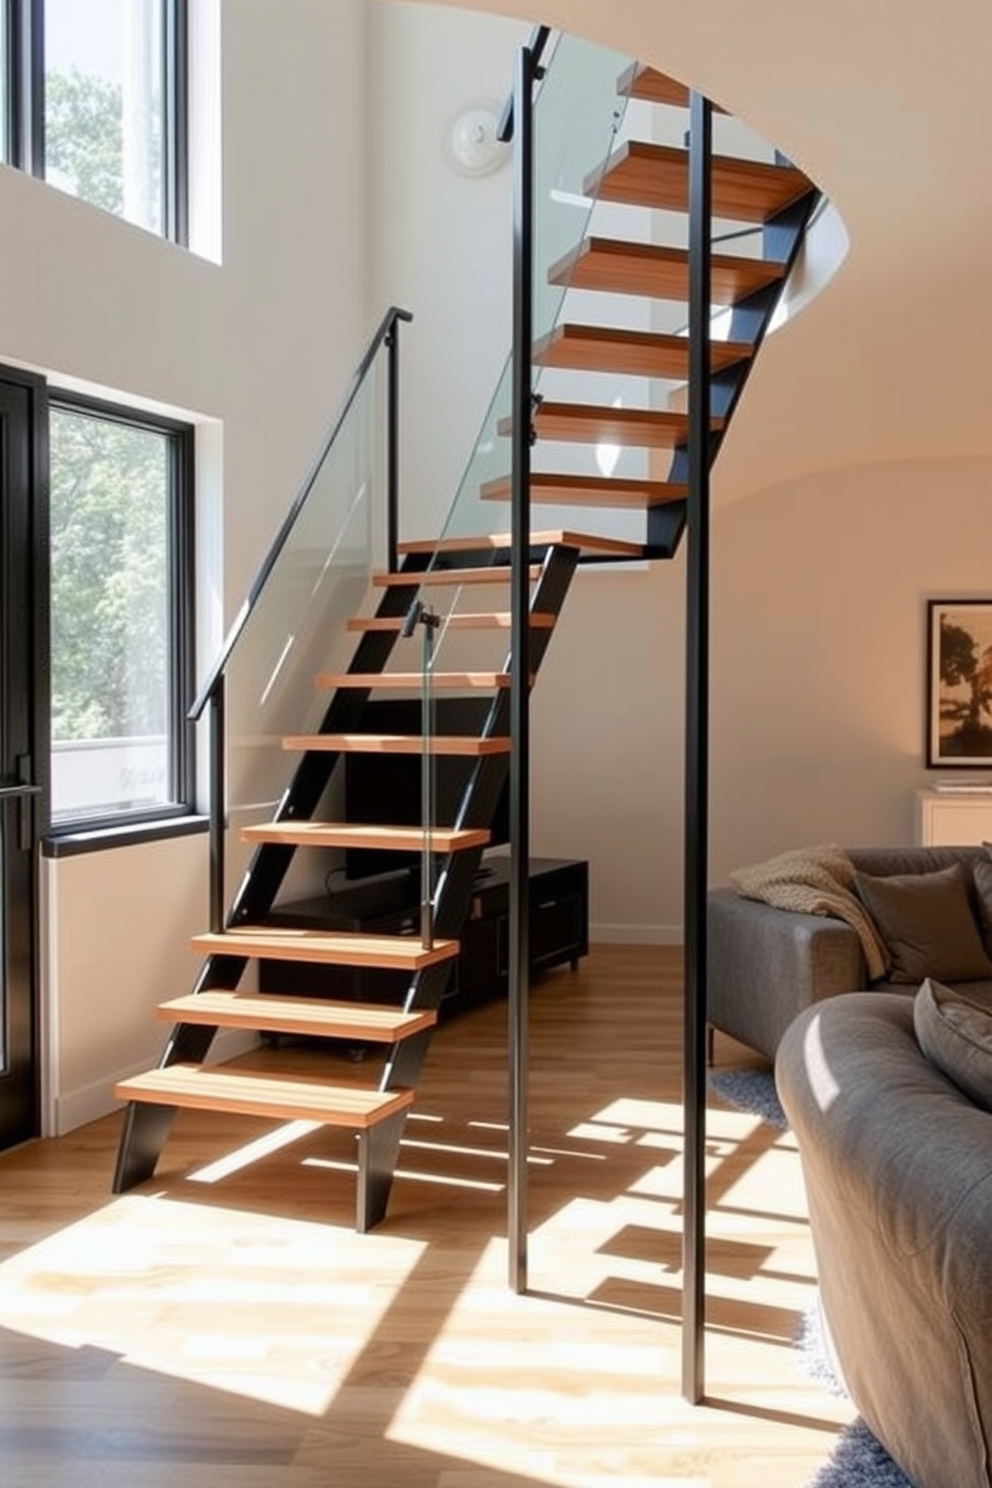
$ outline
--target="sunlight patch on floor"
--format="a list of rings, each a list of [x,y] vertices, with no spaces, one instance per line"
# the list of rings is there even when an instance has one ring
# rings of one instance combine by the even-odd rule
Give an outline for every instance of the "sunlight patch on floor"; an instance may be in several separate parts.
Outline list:
[[[345,1375],[362,1354],[398,1288],[402,1287],[426,1247],[420,1242],[387,1235],[358,1236],[331,1226],[149,1196],[126,1196],[0,1264],[0,1315],[8,1329],[69,1349],[97,1349],[140,1368],[306,1414],[323,1415]],[[374,1251],[389,1285],[370,1279],[370,1251]]]

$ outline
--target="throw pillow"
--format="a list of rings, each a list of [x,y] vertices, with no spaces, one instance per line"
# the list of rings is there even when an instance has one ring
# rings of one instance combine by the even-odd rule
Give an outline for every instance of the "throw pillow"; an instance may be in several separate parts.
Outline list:
[[[931,979],[925,979],[914,999],[914,1023],[917,1039],[925,1056],[977,1104],[992,1111],[992,1010],[969,1001],[956,992]]]
[[[973,877],[979,911],[980,922],[987,952],[992,956],[992,856],[976,859],[973,865]]]
[[[853,885],[886,946],[889,958],[888,978],[895,983],[918,984],[926,977],[953,982],[992,977],[992,963],[985,949],[969,902],[968,877],[960,862],[930,873],[879,876],[857,873]]]

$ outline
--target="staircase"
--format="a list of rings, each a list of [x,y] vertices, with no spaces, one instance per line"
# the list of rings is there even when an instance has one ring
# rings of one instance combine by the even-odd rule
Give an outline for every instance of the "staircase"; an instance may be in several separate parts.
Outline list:
[[[213,924],[191,944],[202,965],[192,993],[163,1003],[158,1015],[173,1026],[157,1069],[120,1082],[115,1093],[127,1104],[114,1184],[117,1193],[152,1176],[176,1109],[241,1112],[280,1122],[301,1119],[345,1127],[356,1133],[356,1227],[367,1231],[385,1215],[406,1116],[430,1042],[509,762],[511,655],[481,656],[487,640],[505,648],[511,543],[485,516],[510,499],[510,440],[515,431],[504,377],[443,536],[404,544],[395,541],[395,470],[389,468],[389,561],[368,574],[359,608],[340,623],[341,595],[355,589],[356,554],[368,549],[373,466],[353,457],[370,372],[384,356],[395,374],[401,312],[390,312],[369,349],[330,437],[195,711],[211,711],[215,768]],[[589,290],[683,316],[688,277],[687,249],[588,232],[539,271],[555,294],[552,324],[536,324],[530,492],[532,507],[578,510],[585,530],[626,508],[644,513],[638,539],[564,527],[530,533],[529,684],[533,686],[578,565],[671,557],[679,543],[686,511],[689,341],[679,328],[629,327],[572,317],[572,305]],[[715,156],[712,163],[713,215],[736,225],[760,225],[757,254],[713,253],[713,303],[731,308],[730,335],[711,344],[711,459],[715,454],[807,225],[817,194],[802,173],[786,163]],[[420,913],[419,934],[390,935],[279,926],[277,897],[298,854],[339,854],[360,847],[419,857],[419,872],[406,868]],[[686,90],[653,69],[629,64],[613,74],[614,103],[602,126],[607,150],[587,162],[579,195],[633,209],[684,215],[687,208],[686,147],[615,137],[624,109],[632,98],[684,123]],[[355,752],[421,756],[428,793],[431,762],[461,760],[466,780],[451,820],[387,824],[350,821],[341,784],[342,762]],[[215,1033],[224,1027],[376,1045],[381,1055],[370,1078],[365,1061],[341,1082],[290,1079],[205,1063]],[[263,795],[251,783],[232,801],[232,761],[274,775],[277,755],[296,762],[268,820],[240,824],[235,835],[251,855],[227,913],[223,915],[225,802],[231,820]],[[270,960],[361,970],[382,993],[372,1000],[261,993],[248,989],[259,963]],[[412,699],[431,726],[426,733],[377,731],[372,701],[384,693]],[[644,406],[616,406],[589,397],[590,378],[635,378],[646,391]],[[589,456],[603,446],[638,453],[636,471],[603,473]],[[472,730],[448,722],[443,698],[475,699]],[[314,620],[304,608],[275,625],[273,612],[291,611],[298,590],[323,607]],[[341,664],[321,668],[333,618],[335,643],[353,647]],[[301,675],[316,699],[302,703]],[[557,51],[544,89],[560,70]]]

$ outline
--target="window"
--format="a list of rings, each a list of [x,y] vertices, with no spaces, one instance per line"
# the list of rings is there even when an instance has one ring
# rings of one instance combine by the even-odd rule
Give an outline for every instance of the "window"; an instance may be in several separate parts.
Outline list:
[[[190,812],[193,792],[190,728],[185,716],[192,699],[192,427],[53,392],[50,407],[51,813],[54,828],[117,825]]]
[[[186,109],[186,0],[0,0],[0,35],[4,64],[0,81],[4,160],[98,207],[178,243],[186,243],[187,148]]]

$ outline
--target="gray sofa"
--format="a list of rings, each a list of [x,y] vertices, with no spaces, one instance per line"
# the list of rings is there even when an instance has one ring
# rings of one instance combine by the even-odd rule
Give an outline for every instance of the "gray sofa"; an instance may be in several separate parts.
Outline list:
[[[712,1029],[719,1030],[772,1060],[787,1027],[801,1010],[832,996],[870,988],[913,993],[916,986],[893,987],[882,980],[870,983],[861,944],[855,931],[844,921],[825,916],[794,913],[743,897],[730,887],[713,888],[708,896],[707,967],[708,998],[707,1010],[712,1058]],[[933,872],[959,861],[970,870],[976,860],[989,858],[983,847],[848,848],[847,853],[858,872],[879,876]],[[992,998],[992,980],[973,984],[976,993]]]
[[[854,1404],[916,1488],[990,1488],[992,1434],[992,1113],[972,1100],[925,1057],[914,1033],[914,1003],[909,997],[867,992],[825,1001],[800,1013],[780,1041],[775,1070],[777,1087],[801,1156],[824,1315],[837,1365]]]

